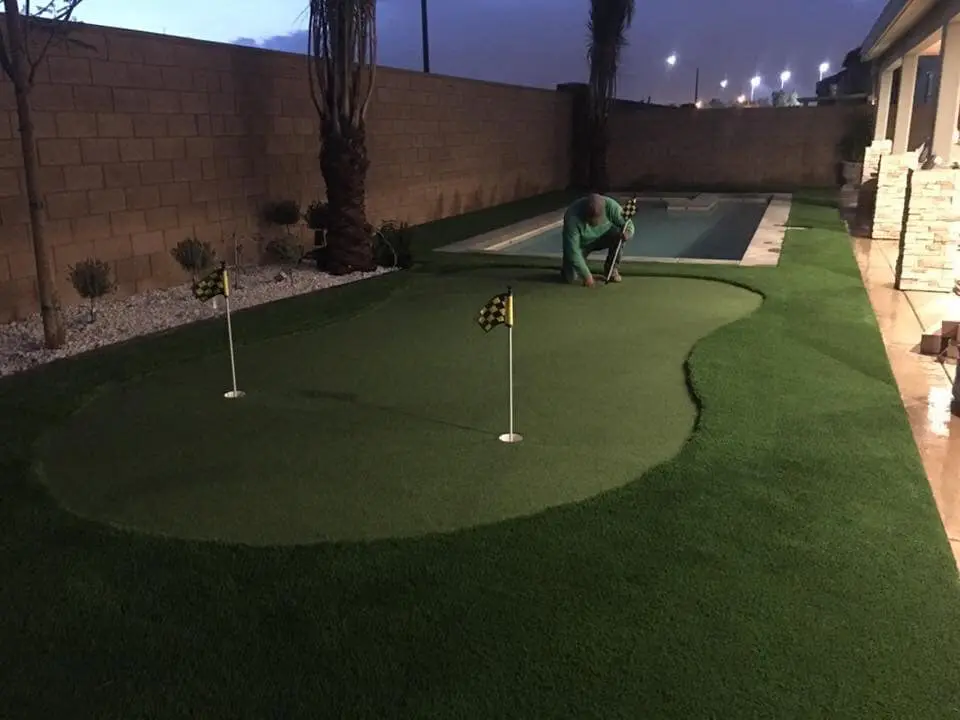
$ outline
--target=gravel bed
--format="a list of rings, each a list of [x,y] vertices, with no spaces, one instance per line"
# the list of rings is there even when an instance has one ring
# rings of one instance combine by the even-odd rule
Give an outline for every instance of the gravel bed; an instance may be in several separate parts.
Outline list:
[[[38,313],[24,320],[0,326],[0,377],[11,375],[54,360],[72,356],[108,345],[220,315],[225,307],[223,297],[204,303],[199,302],[192,296],[191,285],[187,283],[181,286],[144,292],[125,298],[106,298],[97,303],[96,322],[89,324],[89,305],[84,304],[62,308],[67,332],[67,343],[54,352],[43,348],[42,324]],[[384,269],[370,272],[336,276],[308,269],[286,270],[284,279],[278,279],[279,270],[275,267],[262,267],[245,271],[239,278],[231,274],[231,312],[301,294],[309,293],[378,276],[392,270]]]

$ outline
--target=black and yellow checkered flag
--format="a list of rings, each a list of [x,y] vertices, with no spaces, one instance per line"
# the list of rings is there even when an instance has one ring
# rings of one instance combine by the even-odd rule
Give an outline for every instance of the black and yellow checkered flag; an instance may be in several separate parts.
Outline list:
[[[625,202],[623,206],[622,213],[625,224],[634,217],[637,211],[637,198],[633,197]]]
[[[495,326],[502,325],[512,329],[514,322],[514,307],[512,289],[506,292],[495,296],[481,308],[476,321],[485,332],[490,332]]]
[[[204,302],[221,295],[225,297],[229,297],[229,282],[225,262],[220,267],[198,281],[193,286],[193,294],[199,301]]]

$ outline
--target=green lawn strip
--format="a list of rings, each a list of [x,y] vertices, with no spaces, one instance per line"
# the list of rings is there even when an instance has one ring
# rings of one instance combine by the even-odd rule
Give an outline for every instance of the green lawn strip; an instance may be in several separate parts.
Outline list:
[[[611,293],[648,275],[702,276],[741,283],[765,294],[761,310],[710,335],[694,349],[689,370],[703,410],[697,432],[678,456],[617,491],[530,518],[422,540],[262,549],[171,541],[119,532],[73,518],[56,508],[25,473],[28,444],[99,384],[195,355],[197,345],[165,336],[0,383],[5,449],[0,488],[0,644],[4,651],[0,716],[95,718],[431,717],[604,718],[664,717],[945,718],[959,716],[960,621],[955,570],[850,247],[832,208],[797,204],[790,222],[815,228],[789,232],[780,268],[632,266],[623,286],[595,290]],[[546,264],[457,267],[431,260],[402,280],[408,293],[437,274],[506,283],[519,273],[547,273]],[[305,300],[302,330],[309,314],[324,317],[332,300],[324,292]],[[350,288],[355,312],[375,289],[384,279]],[[583,414],[604,398],[593,391]],[[249,311],[250,338],[259,325]],[[264,340],[279,328],[262,326]],[[210,351],[219,336],[210,325]]]

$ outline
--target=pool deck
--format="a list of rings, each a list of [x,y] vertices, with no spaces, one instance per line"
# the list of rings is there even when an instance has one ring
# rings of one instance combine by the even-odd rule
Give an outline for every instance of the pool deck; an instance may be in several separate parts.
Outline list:
[[[644,262],[698,264],[720,264],[756,267],[774,267],[778,265],[792,200],[792,195],[783,193],[763,194],[703,194],[692,196],[689,200],[681,200],[674,196],[642,196],[640,202],[666,202],[670,213],[701,212],[711,209],[721,200],[739,200],[745,202],[757,202],[770,197],[768,206],[748,247],[740,260],[727,260],[692,258],[669,258],[632,255],[625,251],[622,262],[640,263]],[[522,241],[533,235],[562,225],[563,210],[557,210],[530,219],[439,248],[435,252],[468,253],[497,253],[505,247]],[[541,257],[560,258],[561,252],[549,253],[532,253],[528,257]],[[611,196],[622,202],[629,197],[622,193],[615,193]]]

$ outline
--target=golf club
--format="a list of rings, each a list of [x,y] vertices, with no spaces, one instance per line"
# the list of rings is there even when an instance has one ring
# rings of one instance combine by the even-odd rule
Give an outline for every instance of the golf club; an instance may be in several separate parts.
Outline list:
[[[605,283],[609,284],[613,275],[619,264],[623,246],[625,240],[624,235],[627,223],[634,217],[637,207],[637,198],[633,197],[624,204],[623,211],[624,226],[621,231],[613,261],[607,271],[605,278]]]

